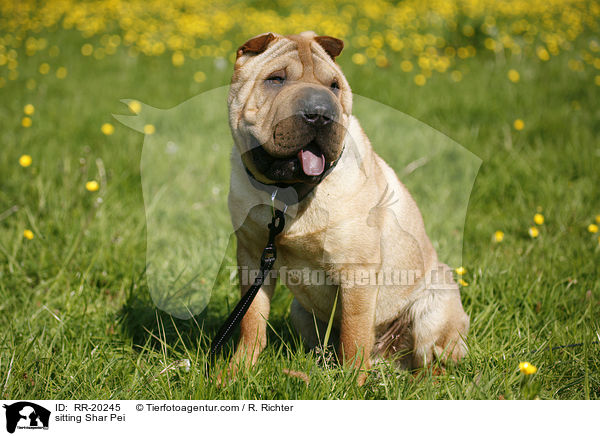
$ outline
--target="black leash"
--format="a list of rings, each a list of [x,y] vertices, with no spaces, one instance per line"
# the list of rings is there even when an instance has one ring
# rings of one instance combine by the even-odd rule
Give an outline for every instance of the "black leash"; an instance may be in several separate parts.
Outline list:
[[[278,209],[273,208],[273,217],[271,222],[268,226],[269,230],[269,235],[267,244],[262,252],[261,259],[260,269],[258,274],[252,285],[244,295],[219,330],[212,342],[210,351],[209,360],[210,364],[213,364],[223,345],[229,340],[232,335],[234,330],[239,324],[246,313],[262,284],[275,263],[277,256],[276,247],[274,241],[276,236],[281,233],[285,225],[285,220],[284,213]]]

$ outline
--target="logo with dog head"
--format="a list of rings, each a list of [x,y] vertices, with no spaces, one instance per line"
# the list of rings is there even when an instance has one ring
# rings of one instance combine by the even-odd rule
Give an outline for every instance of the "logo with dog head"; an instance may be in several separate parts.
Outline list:
[[[48,429],[50,416],[51,412],[43,407],[31,402],[21,401],[23,402],[17,402],[10,405],[2,405],[6,410],[6,428],[9,433],[14,433],[16,429]]]

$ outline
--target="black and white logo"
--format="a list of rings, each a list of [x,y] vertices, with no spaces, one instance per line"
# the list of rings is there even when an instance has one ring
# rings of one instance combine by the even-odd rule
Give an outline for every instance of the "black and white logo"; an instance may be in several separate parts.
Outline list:
[[[14,433],[16,429],[48,429],[50,415],[50,411],[43,407],[31,402],[22,401],[7,405],[2,406],[6,409],[6,428],[9,433]]]

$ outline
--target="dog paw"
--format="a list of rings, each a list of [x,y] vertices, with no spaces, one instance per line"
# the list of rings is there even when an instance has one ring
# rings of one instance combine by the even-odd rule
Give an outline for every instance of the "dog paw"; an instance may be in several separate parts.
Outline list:
[[[365,371],[360,371],[360,372],[357,377],[357,379],[356,381],[358,386],[361,387],[363,386],[368,376],[368,373]]]

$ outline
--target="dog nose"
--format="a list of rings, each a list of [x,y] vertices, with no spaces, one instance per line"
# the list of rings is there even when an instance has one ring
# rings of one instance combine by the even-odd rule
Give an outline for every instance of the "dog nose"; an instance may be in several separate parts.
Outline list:
[[[318,126],[322,125],[326,125],[332,121],[332,117],[328,112],[325,106],[315,106],[307,110],[301,112],[302,118],[309,124],[313,124]]]
[[[300,110],[300,114],[303,120],[308,124],[316,126],[322,126],[330,123],[335,117],[335,106],[328,92],[324,91],[310,90],[304,97]]]

